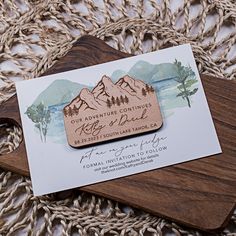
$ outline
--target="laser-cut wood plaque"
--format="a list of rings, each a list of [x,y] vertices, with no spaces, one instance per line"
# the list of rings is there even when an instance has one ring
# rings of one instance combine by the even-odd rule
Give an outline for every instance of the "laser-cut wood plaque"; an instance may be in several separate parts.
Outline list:
[[[72,100],[70,104],[64,107],[64,119],[68,143],[73,147],[80,147],[115,139],[156,130],[162,126],[162,118],[155,90],[149,85],[140,80],[135,79],[127,75],[121,78],[115,83],[108,77],[104,75],[102,78],[92,91],[86,88],[82,89],[79,95]]]

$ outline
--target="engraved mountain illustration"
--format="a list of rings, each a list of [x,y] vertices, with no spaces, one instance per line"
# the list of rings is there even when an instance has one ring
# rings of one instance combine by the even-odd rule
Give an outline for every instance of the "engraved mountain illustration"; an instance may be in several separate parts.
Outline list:
[[[150,93],[154,93],[154,89],[149,85],[140,80],[135,79],[127,75],[121,78],[115,83],[107,76],[105,74],[91,92],[88,88],[83,88],[80,93],[69,105],[65,106],[64,111],[65,116],[69,116],[76,115],[80,112],[95,110],[100,110],[110,108],[113,106],[120,106],[123,104],[129,104],[127,103],[135,104],[139,104],[141,100],[142,100]]]
[[[149,85],[128,75],[121,77],[117,82],[113,82],[110,77],[104,75],[93,89],[83,88],[78,95],[63,109],[65,129],[66,131],[68,143],[73,147],[77,148],[110,140],[134,135],[156,130],[160,128],[162,124],[162,117],[155,90]]]

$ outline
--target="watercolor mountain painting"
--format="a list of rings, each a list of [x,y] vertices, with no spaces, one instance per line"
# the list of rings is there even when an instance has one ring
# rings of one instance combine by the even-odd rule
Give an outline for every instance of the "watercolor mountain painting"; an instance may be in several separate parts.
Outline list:
[[[106,93],[116,94],[118,93],[128,97],[126,93],[121,89],[125,86],[128,86],[132,94],[132,90],[133,78],[137,80],[142,80],[143,82],[151,85],[157,93],[158,99],[161,109],[162,115],[164,119],[174,114],[174,111],[182,107],[187,107],[191,108],[193,105],[193,98],[198,90],[198,81],[194,72],[190,66],[183,65],[180,61],[176,60],[172,63],[152,64],[145,61],[138,61],[128,70],[130,71],[118,70],[114,71],[110,76],[110,78],[104,77],[101,83],[90,93],[91,87],[67,80],[56,80],[49,85],[46,89],[39,94],[34,102],[27,109],[25,113],[34,124],[35,130],[39,135],[42,142],[46,142],[48,138],[55,143],[67,143],[66,138],[63,117],[63,108],[67,105],[74,99],[76,106],[81,105],[84,110],[86,106],[83,102],[83,97],[89,97],[90,102],[89,105],[94,108],[100,106],[103,102],[107,102]],[[105,85],[113,83],[112,91],[107,90],[107,86]],[[80,93],[83,88],[83,92],[78,101],[75,99]]]
[[[191,107],[191,98],[198,90],[196,86],[197,82],[195,74],[190,66],[185,66],[179,61],[175,60],[175,63],[164,63],[155,65],[145,61],[139,61],[128,71],[118,70],[114,71],[111,77],[114,81],[123,76],[127,74],[132,77],[143,80],[143,81],[152,85],[158,93],[158,97],[162,107],[162,111],[164,112],[164,116],[167,116],[171,110],[177,107],[182,107],[187,106]]]
[[[42,142],[46,142],[47,137],[51,138],[53,142],[57,143],[58,142],[60,143],[65,141],[65,135],[63,117],[62,110],[64,106],[68,104],[85,86],[81,84],[69,81],[70,80],[56,80],[50,84],[45,90],[40,93],[30,107],[28,107],[25,113],[28,117],[35,125],[35,130],[39,135]]]

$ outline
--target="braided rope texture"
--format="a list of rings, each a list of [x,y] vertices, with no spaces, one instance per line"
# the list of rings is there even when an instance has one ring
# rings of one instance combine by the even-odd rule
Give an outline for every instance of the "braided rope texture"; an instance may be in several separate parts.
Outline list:
[[[67,0],[63,1],[53,0],[2,0],[0,4],[0,105],[15,93],[14,81],[30,79],[41,75],[69,50],[77,39],[84,34],[90,34],[100,38],[116,49],[129,53],[138,54],[156,50],[169,46],[185,43],[191,43],[197,63],[200,72],[226,79],[236,79],[236,4],[234,0],[183,0],[175,1],[167,0],[163,1],[159,0]],[[53,194],[42,197],[33,197],[30,179],[0,170],[0,235],[116,235],[202,235],[201,232],[186,228],[171,222],[103,198],[77,191],[70,191],[58,194]],[[0,153],[10,152],[18,146],[22,136],[21,128],[5,126],[4,137],[0,137]],[[236,211],[229,224],[219,235],[235,235],[236,223]],[[0,124],[0,132],[3,125]]]

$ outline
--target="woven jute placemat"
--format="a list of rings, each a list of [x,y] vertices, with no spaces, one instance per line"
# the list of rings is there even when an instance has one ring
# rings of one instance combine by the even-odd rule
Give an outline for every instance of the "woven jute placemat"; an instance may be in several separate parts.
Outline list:
[[[0,105],[15,93],[14,81],[33,78],[41,75],[71,48],[73,44],[81,35],[88,34],[97,36],[116,49],[133,54],[138,54],[156,50],[164,47],[186,43],[191,43],[200,72],[227,79],[236,79],[236,5],[234,0],[225,0],[173,1],[167,0],[163,1],[149,0],[144,1],[134,0],[68,0],[64,1],[48,0],[5,0],[0,2]],[[53,194],[42,197],[33,197],[30,179],[1,170],[0,175],[0,235],[73,235],[107,235],[164,235],[202,235],[203,233],[178,225],[174,223],[128,207],[112,201],[89,194],[74,191],[66,194],[57,195]],[[1,133],[0,152],[4,153],[14,150],[18,145],[22,137],[22,131],[15,127],[9,126]],[[235,235],[236,227],[236,211],[229,224],[219,235]]]

